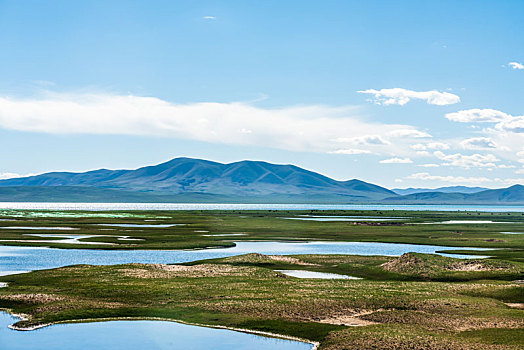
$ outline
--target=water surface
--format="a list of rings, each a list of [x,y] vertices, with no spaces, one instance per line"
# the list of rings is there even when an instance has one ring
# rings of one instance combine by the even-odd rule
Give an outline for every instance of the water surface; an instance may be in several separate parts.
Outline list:
[[[330,273],[318,272],[302,270],[275,270],[285,275],[298,278],[324,279],[360,279],[362,278],[352,276]]]
[[[54,325],[33,331],[17,331],[9,329],[8,325],[15,323],[18,319],[4,312],[0,312],[0,349],[19,350],[92,350],[96,349],[113,350],[157,350],[187,349],[192,350],[272,350],[308,350],[312,348],[311,344],[295,341],[264,337],[228,330],[194,326],[166,321],[116,321]]]
[[[282,219],[294,220],[315,221],[320,221],[335,222],[339,221],[346,222],[371,222],[392,221],[403,220],[407,220],[410,218],[397,218],[385,217],[363,216],[303,216],[301,217],[283,217]]]
[[[0,226],[0,229],[4,229],[17,230],[17,229],[24,230],[71,230],[76,230],[79,228],[63,227],[48,227],[28,226]]]
[[[421,224],[512,224],[517,222],[499,222],[488,220],[447,220],[449,221],[434,222],[422,223],[418,223]]]
[[[235,242],[237,246],[230,248],[191,250],[107,250],[85,249],[59,249],[36,247],[0,246],[0,275],[19,273],[35,270],[47,269],[76,264],[107,265],[131,263],[158,263],[167,264],[187,262],[205,259],[218,258],[250,253],[257,253],[271,255],[313,254],[379,255],[398,256],[408,252],[434,253],[438,251],[455,249],[466,250],[488,250],[483,248],[452,247],[406,244],[367,242],[304,242],[298,243],[276,242]],[[456,254],[440,254],[442,255],[460,258],[478,258],[479,256],[472,256]]]
[[[494,212],[524,212],[524,206],[470,205],[395,205],[371,204],[367,205],[349,204],[240,204],[228,204],[220,203],[216,204],[202,203],[58,203],[36,202],[0,202],[0,209],[63,210],[87,210],[91,211],[102,210],[110,211],[129,210],[389,210],[442,211],[471,211]],[[100,214],[100,216],[108,216],[108,214]]]
[[[122,223],[118,224],[100,223],[102,224],[96,224],[94,225],[108,226],[113,227],[134,228],[167,228],[177,226],[182,226],[186,224],[126,224]]]

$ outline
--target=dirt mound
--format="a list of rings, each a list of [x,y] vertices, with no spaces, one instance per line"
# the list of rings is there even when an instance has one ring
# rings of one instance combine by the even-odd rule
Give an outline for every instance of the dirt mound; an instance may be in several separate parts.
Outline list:
[[[318,266],[317,264],[309,263],[293,257],[276,255],[267,255],[256,253],[254,253],[230,257],[223,260],[229,263],[253,263],[257,264],[270,263],[287,263],[296,265],[311,266]]]
[[[414,274],[426,277],[436,276],[440,274],[447,274],[455,272],[496,272],[513,273],[518,272],[518,268],[514,265],[506,262],[484,259],[456,259],[433,254],[407,253],[399,257],[391,260],[381,265],[381,267],[388,271],[404,274]]]
[[[413,253],[405,253],[399,257],[382,264],[381,267],[388,271],[402,273],[410,273],[415,272],[420,270],[420,268],[426,266],[426,259],[423,259],[420,255]]]

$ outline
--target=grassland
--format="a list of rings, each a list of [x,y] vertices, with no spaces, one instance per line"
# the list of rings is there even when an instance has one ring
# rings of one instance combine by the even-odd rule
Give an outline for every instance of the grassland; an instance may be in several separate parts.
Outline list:
[[[382,211],[278,212],[265,211],[103,212],[0,211],[0,233],[1,244],[50,246],[60,248],[143,249],[183,249],[226,246],[245,240],[286,241],[355,241],[426,244],[456,247],[491,248],[488,259],[452,259],[436,255],[409,253],[399,257],[330,255],[269,256],[252,254],[173,265],[130,264],[107,266],[80,265],[0,277],[0,282],[8,282],[8,288],[0,288],[0,307],[27,315],[28,319],[18,323],[19,328],[54,323],[119,318],[158,318],[276,333],[320,342],[320,349],[521,349],[524,339],[524,235],[501,232],[524,232],[524,215],[520,213],[470,213]],[[49,230],[24,230],[8,227],[59,227],[76,229],[52,233],[98,236],[84,240],[112,245],[91,245],[55,243],[56,238],[37,237],[48,242],[29,242],[36,238],[27,234],[47,234]],[[363,278],[359,280],[321,280],[292,278],[276,271],[288,269],[335,273]],[[318,215],[392,217],[404,220],[343,222],[289,220],[284,218],[301,218]],[[178,226],[153,228],[105,226],[100,224],[183,224]],[[438,224],[450,220],[489,220],[497,223]],[[120,240],[124,236],[135,240]]]
[[[172,319],[193,323],[224,326],[276,333],[318,341],[321,349],[416,349],[423,348],[446,349],[512,349],[524,345],[524,287],[519,280],[524,275],[523,263],[498,260],[460,260],[431,255],[409,253],[401,257],[373,257],[332,255],[270,256],[252,254],[179,265],[156,265],[134,264],[107,266],[80,265],[2,277],[1,281],[8,282],[8,287],[0,289],[0,307],[28,315],[28,320],[19,322],[16,326],[29,327],[41,324],[123,317]],[[283,275],[274,269],[300,269],[360,276],[363,280],[327,280],[299,279]]]

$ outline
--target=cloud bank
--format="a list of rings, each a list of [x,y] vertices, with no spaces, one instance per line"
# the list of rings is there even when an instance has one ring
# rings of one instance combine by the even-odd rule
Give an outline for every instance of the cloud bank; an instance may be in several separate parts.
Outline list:
[[[435,90],[418,92],[416,91],[399,88],[392,88],[390,89],[383,89],[379,90],[371,89],[357,91],[358,93],[369,94],[373,95],[374,99],[373,102],[382,105],[405,105],[413,99],[423,100],[432,105],[441,105],[439,106],[454,104],[460,102],[460,97],[456,95],[446,92],[440,92]]]
[[[171,137],[217,143],[244,145],[255,145],[297,151],[330,152],[345,154],[380,153],[386,151],[401,154],[403,149],[410,150],[406,139],[432,136],[409,125],[363,121],[358,115],[355,107],[334,107],[318,105],[276,108],[262,108],[246,103],[221,103],[209,102],[185,104],[171,103],[158,98],[128,95],[47,93],[44,97],[34,99],[0,98],[0,128],[23,131],[60,134],[111,134]],[[367,147],[343,147],[340,140]]]
[[[385,164],[409,164],[414,162],[409,158],[400,158],[394,157],[396,158],[393,158],[382,160],[378,163]]]
[[[491,138],[485,137],[477,137],[475,138],[471,138],[461,141],[460,144],[464,149],[476,150],[483,149],[491,149],[496,148],[496,144],[495,143]]]
[[[467,110],[464,110],[457,112],[446,114],[446,118],[452,121],[466,123],[496,123],[495,128],[502,131],[517,133],[524,133],[524,116],[513,116],[504,112],[492,109],[471,109]]]

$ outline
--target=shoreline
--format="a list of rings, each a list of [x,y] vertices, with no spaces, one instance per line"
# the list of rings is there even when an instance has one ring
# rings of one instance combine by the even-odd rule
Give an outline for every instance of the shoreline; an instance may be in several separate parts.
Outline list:
[[[67,320],[56,322],[41,324],[29,327],[19,327],[14,324],[8,325],[8,328],[17,331],[26,332],[36,330],[55,325],[62,324],[88,323],[118,321],[158,321],[173,322],[193,326],[227,330],[273,338],[300,342],[312,345],[311,350],[318,350],[320,343],[303,338],[268,332],[232,327],[217,325],[212,325],[188,322],[181,320],[157,317],[111,317],[107,318],[81,319],[71,320]],[[10,315],[20,319],[20,321],[26,321],[30,319],[29,315],[23,314],[18,314],[13,312],[9,309],[0,309]]]

